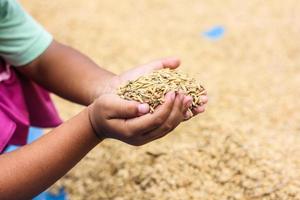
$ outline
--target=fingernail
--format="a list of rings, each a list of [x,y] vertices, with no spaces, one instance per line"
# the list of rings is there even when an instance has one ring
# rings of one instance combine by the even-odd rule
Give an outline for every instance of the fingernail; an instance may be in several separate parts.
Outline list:
[[[138,108],[139,113],[140,113],[144,114],[149,112],[149,108],[150,109],[148,104],[140,104],[139,103]]]

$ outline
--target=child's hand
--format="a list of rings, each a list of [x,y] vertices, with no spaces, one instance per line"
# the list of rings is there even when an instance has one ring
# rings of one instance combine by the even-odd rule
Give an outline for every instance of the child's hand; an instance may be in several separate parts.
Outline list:
[[[166,59],[162,59],[155,61],[149,63],[132,69],[120,75],[116,76],[115,76],[108,82],[108,86],[105,91],[107,91],[103,93],[110,93],[113,91],[122,84],[130,80],[132,80],[136,79],[141,76],[153,72],[151,71],[158,70],[164,68],[169,68],[174,69],[180,66],[180,60],[176,58],[164,58]],[[205,107],[208,100],[207,93],[205,93],[201,98],[203,105],[193,109],[192,113],[188,112],[186,112],[185,117],[185,119],[188,119],[196,115],[205,111]],[[185,96],[185,100],[184,98],[185,104],[191,98],[187,96]]]
[[[92,126],[99,138],[114,138],[129,144],[139,146],[164,136],[178,126],[184,119],[184,115],[188,108],[189,101],[185,103],[183,94],[176,94],[171,92],[166,95],[164,104],[160,106],[151,114],[149,112],[149,105],[145,104],[141,104],[137,102],[124,100],[113,94],[105,94],[96,99],[94,103],[89,106],[89,115]]]

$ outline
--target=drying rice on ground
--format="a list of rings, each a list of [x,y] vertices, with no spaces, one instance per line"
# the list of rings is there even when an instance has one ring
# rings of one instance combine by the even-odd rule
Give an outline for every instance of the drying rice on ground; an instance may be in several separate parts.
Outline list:
[[[100,199],[127,200],[131,199],[152,200],[182,200],[199,199],[203,200],[236,199],[241,200],[300,199],[300,124],[300,104],[298,100],[300,95],[300,39],[300,4],[299,0],[249,1],[232,0],[218,1],[191,0],[115,1],[88,1],[71,0],[53,1],[23,0],[24,5],[60,40],[79,49],[93,58],[96,62],[117,73],[127,70],[136,65],[166,55],[178,55],[183,60],[182,69],[204,83],[210,99],[206,113],[184,123],[168,136],[138,149],[113,140],[108,140],[99,145],[72,170],[54,186],[57,188],[63,184],[72,200]],[[65,120],[80,111],[80,107],[55,97],[58,108]],[[214,25],[222,25],[226,28],[224,37],[218,40],[211,41],[203,37],[201,33]]]

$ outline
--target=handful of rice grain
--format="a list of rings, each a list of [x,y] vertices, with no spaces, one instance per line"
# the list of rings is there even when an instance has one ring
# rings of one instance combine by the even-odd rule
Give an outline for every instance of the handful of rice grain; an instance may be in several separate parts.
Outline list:
[[[151,114],[157,106],[163,104],[165,94],[171,91],[177,92],[182,91],[187,95],[192,97],[193,99],[192,105],[190,109],[194,108],[203,104],[201,101],[200,96],[205,93],[205,89],[193,78],[191,78],[186,75],[181,73],[176,70],[165,68],[166,69],[157,70],[147,75],[139,77],[139,78],[133,81],[130,81],[124,86],[119,87],[117,93],[121,98],[128,100],[132,100],[137,101],[141,103],[145,103],[149,104]]]

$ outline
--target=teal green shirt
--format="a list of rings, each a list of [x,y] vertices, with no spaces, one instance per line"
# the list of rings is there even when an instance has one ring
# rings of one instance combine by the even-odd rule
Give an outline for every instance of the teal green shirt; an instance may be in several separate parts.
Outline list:
[[[20,5],[16,0],[0,0],[0,56],[8,63],[14,66],[21,66],[29,63],[43,53],[52,41],[52,36],[39,24],[27,13],[26,13]]]

